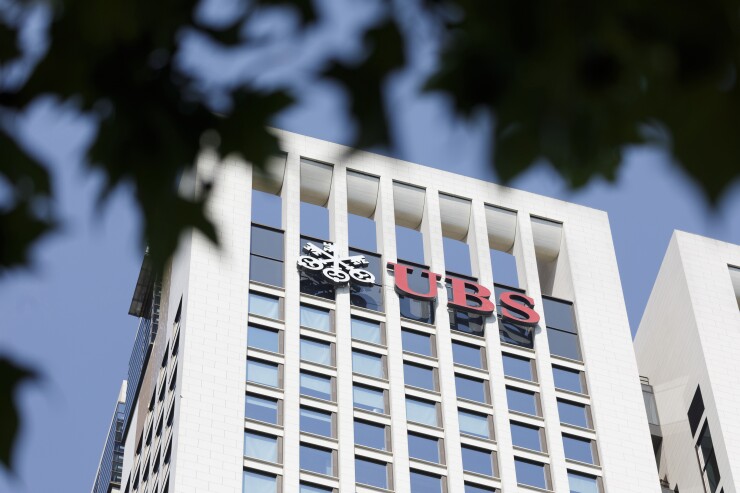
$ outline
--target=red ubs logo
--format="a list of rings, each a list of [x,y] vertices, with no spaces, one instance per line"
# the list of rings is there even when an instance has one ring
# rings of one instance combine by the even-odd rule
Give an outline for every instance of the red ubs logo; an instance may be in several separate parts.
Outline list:
[[[453,277],[449,277],[452,296],[448,301],[448,306],[461,311],[487,316],[493,314],[496,308],[494,303],[490,300],[491,292],[488,288],[472,281]],[[409,275],[418,268],[391,262],[387,262],[387,268],[393,270],[395,281],[395,290],[401,295],[424,301],[434,301],[437,296],[437,282],[442,280],[443,276],[427,270],[419,269],[421,277],[427,279],[425,292],[416,291],[409,286]],[[501,304],[501,315],[503,319],[519,325],[534,326],[539,322],[540,316],[534,309],[534,300],[521,293],[508,291],[501,293],[499,300]]]

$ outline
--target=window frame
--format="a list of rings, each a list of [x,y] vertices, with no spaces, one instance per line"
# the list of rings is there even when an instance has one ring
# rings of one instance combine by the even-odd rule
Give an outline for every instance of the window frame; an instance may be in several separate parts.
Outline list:
[[[357,409],[363,411],[375,414],[386,415],[390,415],[390,406],[389,393],[387,389],[382,388],[357,382],[353,382],[353,409]],[[381,392],[383,396],[383,403],[384,407],[382,413],[365,408],[361,407],[357,407],[354,398],[354,391],[355,387],[363,388],[368,390]]]
[[[596,440],[590,438],[563,432],[561,436],[563,443],[564,454],[566,459],[574,462],[599,466],[600,464]],[[572,457],[568,457],[565,442],[566,438],[575,441],[588,442],[591,455],[591,462],[586,462]]]
[[[376,379],[386,381],[388,380],[387,355],[364,349],[358,348],[353,347],[351,351],[352,361],[352,373],[358,376]],[[371,374],[365,373],[361,373],[356,371],[354,363],[354,354],[362,354],[369,355],[375,357],[379,357],[380,360],[382,376],[376,376]]]
[[[284,365],[281,363],[263,359],[251,357],[247,357],[247,369],[245,373],[245,380],[247,384],[255,385],[273,389],[283,389],[284,383]],[[277,386],[273,386],[266,384],[249,380],[248,376],[249,372],[249,362],[257,362],[263,364],[267,364],[270,366],[277,366]]]
[[[299,305],[298,321],[300,329],[306,329],[326,334],[336,334],[336,327],[335,310],[333,309],[301,301]],[[302,308],[306,308],[328,313],[328,319],[329,329],[328,331],[318,328],[301,324]]]
[[[478,370],[488,371],[488,359],[485,345],[474,344],[469,342],[453,338],[452,341],[451,346],[453,357],[453,364],[456,365],[468,368],[474,368]],[[476,348],[479,353],[480,366],[473,366],[466,363],[461,363],[455,360],[455,354],[454,347],[457,346],[463,346],[471,348]]]
[[[515,449],[528,450],[532,450],[536,452],[547,454],[549,453],[545,431],[544,427],[514,420],[510,420],[509,424],[512,437],[512,444]],[[537,449],[533,449],[520,445],[515,444],[514,441],[512,427],[517,426],[523,428],[536,429],[540,447]]]
[[[439,393],[440,391],[439,372],[437,367],[426,365],[412,361],[407,360],[403,360],[402,364],[404,372],[404,385],[413,388],[420,389],[431,392]],[[431,371],[432,379],[432,388],[429,388],[408,383],[406,376],[406,367],[407,365],[420,368]]]
[[[358,423],[368,426],[383,428],[384,442],[384,448],[380,449],[364,444],[360,443],[359,444],[355,438],[355,445],[373,450],[380,450],[392,453],[392,436],[390,428],[390,425],[369,420],[363,418],[353,417],[353,430],[355,430],[355,425]],[[354,433],[355,437],[358,433]]]
[[[304,471],[322,476],[336,478],[338,475],[338,457],[336,449],[301,441],[299,444],[299,454],[298,459],[300,471]],[[323,473],[308,469],[303,468],[300,459],[301,452],[304,447],[307,448],[325,451],[329,451],[331,456],[331,461],[332,473],[330,474]]]
[[[490,405],[492,401],[489,380],[484,378],[469,375],[461,373],[454,373],[455,385],[457,398],[465,401],[478,403],[479,404]],[[475,381],[480,383],[483,390],[483,401],[462,396],[457,392],[458,384],[458,378],[465,380]]]
[[[514,455],[515,468],[515,472],[517,462],[521,462],[528,463],[533,465],[542,466],[543,470],[543,477],[545,484],[544,490],[552,490],[553,483],[550,468],[550,464],[538,461]],[[544,489],[541,486],[524,483],[520,482],[517,474],[516,479],[517,485],[532,488]]]
[[[336,343],[333,341],[329,341],[303,334],[299,336],[299,362],[330,368],[336,368]],[[319,343],[324,345],[328,345],[330,360],[329,364],[320,363],[307,359],[303,359],[302,352],[302,344],[304,340],[313,343]]]
[[[336,402],[337,394],[336,382],[336,378],[332,375],[327,375],[314,371],[306,369],[299,369],[299,395],[305,397],[315,399],[326,402]],[[300,378],[303,374],[325,378],[328,378],[330,381],[331,395],[329,400],[307,394],[303,394],[301,390],[301,385]]]
[[[355,454],[355,460],[354,464],[355,470],[355,476],[357,476],[357,462],[360,461],[369,462],[379,464],[384,464],[386,472],[385,486],[381,486],[360,482],[355,479],[355,485],[361,485],[368,486],[372,488],[378,488],[386,490],[392,490],[394,477],[393,472],[393,462],[386,461]]]
[[[412,459],[434,464],[442,465],[442,466],[446,465],[446,458],[444,442],[444,438],[413,431],[407,431],[407,445],[409,452],[409,458]],[[429,460],[411,455],[410,449],[409,436],[413,436],[436,441],[437,453],[438,461],[429,461]]]
[[[483,413],[479,411],[458,406],[458,424],[460,420],[459,418],[461,412],[467,414],[485,418],[488,432],[488,436],[484,436],[470,433],[459,428],[458,431],[462,435],[473,437],[479,439],[491,441],[495,441],[496,438],[493,420],[493,415],[489,413]]]
[[[247,348],[253,350],[264,352],[271,354],[284,354],[284,331],[279,328],[271,327],[255,323],[248,323],[247,332]],[[252,329],[255,328],[259,330],[277,333],[278,341],[278,351],[276,352],[266,349],[258,347],[250,346],[249,341],[249,335],[250,329]]]
[[[243,447],[244,453],[244,457],[250,460],[254,460],[265,463],[272,464],[282,465],[284,460],[283,440],[282,436],[255,430],[250,430],[244,429],[244,443]],[[275,462],[257,457],[246,456],[246,436],[249,434],[267,437],[274,438],[276,442],[276,453],[277,457]]]
[[[285,314],[284,305],[284,297],[267,293],[260,291],[250,290],[248,296],[248,302],[249,306],[248,311],[248,317],[259,317],[267,320],[271,320],[284,321]],[[262,314],[251,312],[251,304],[249,299],[252,295],[256,295],[258,297],[276,299],[278,303],[278,318],[272,318]]]
[[[361,342],[365,344],[370,344],[376,346],[383,347],[387,347],[386,324],[387,323],[380,321],[352,314],[350,317],[350,330],[351,340]],[[352,320],[357,320],[362,321],[371,322],[378,325],[378,329],[380,333],[380,342],[378,343],[371,342],[364,339],[359,339],[355,338],[352,334]]]
[[[277,398],[270,396],[264,395],[260,395],[253,392],[245,392],[245,408],[244,415],[245,419],[252,421],[256,421],[262,423],[266,423],[278,426],[282,426],[282,417],[283,399]],[[276,421],[274,422],[259,420],[259,419],[247,416],[247,400],[249,397],[266,400],[275,401],[276,405]]]
[[[506,385],[505,387],[507,395],[507,405],[509,413],[516,413],[528,416],[542,417],[543,415],[540,393],[537,391],[514,386],[510,385]],[[514,392],[518,392],[522,394],[527,394],[532,396],[535,410],[535,414],[530,413],[516,409],[512,409],[509,397],[509,392],[510,390]]]
[[[405,418],[407,423],[414,423],[419,425],[437,429],[443,429],[444,424],[443,419],[441,407],[441,403],[433,400],[426,399],[419,397],[411,395],[405,395],[404,403],[406,408],[406,414]],[[408,406],[407,404],[409,400],[412,400],[428,404],[431,403],[435,406],[435,416],[436,424],[433,425],[419,421],[409,419],[408,410]]]
[[[407,326],[402,326],[401,330],[402,352],[415,355],[419,355],[423,357],[436,359],[438,355],[436,340],[436,334],[434,333],[427,332],[414,329]],[[427,336],[429,336],[430,354],[419,353],[407,349],[403,347],[403,334],[404,332],[412,334]]]

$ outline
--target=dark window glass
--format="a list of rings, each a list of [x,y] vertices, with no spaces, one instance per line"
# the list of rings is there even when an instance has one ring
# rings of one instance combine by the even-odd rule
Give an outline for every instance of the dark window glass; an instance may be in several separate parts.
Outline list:
[[[464,493],[497,493],[497,489],[470,483],[465,482],[464,487]]]
[[[487,403],[487,396],[485,388],[486,382],[483,380],[471,377],[456,374],[455,377],[456,389],[457,397],[484,403]]]
[[[558,410],[561,423],[569,424],[586,428],[590,428],[587,409],[585,405],[577,403],[565,401],[558,399]]]
[[[282,204],[281,197],[270,193],[260,191],[256,189],[252,191],[252,221],[277,228],[281,228],[282,208]]]
[[[543,296],[543,308],[545,320],[547,327],[556,328],[568,332],[577,333],[577,327],[572,303]]]
[[[434,301],[422,301],[399,295],[400,311],[401,316],[408,319],[430,324],[434,324]]]
[[[275,387],[279,387],[279,365],[276,363],[257,360],[247,360],[247,367],[246,378],[248,382]]]
[[[453,272],[467,276],[471,275],[470,249],[467,243],[447,237],[443,237],[443,245],[445,264],[445,269],[449,272]]]
[[[545,465],[540,463],[534,462],[519,458],[515,458],[515,463],[516,477],[518,483],[543,489],[547,489],[547,482]]]
[[[426,389],[432,391],[436,391],[434,372],[433,368],[415,364],[408,362],[404,362],[403,366],[404,368],[404,376],[405,384]]]
[[[477,368],[485,369],[483,353],[481,346],[467,344],[457,341],[452,341],[453,360],[455,364],[457,364],[469,366]]]
[[[378,285],[367,286],[363,286],[355,284],[350,284],[350,301],[351,305],[376,311],[383,311],[382,291],[382,287]]]
[[[377,389],[356,384],[353,387],[353,395],[354,407],[380,413],[386,413],[385,395],[383,390]]]
[[[258,472],[250,470],[245,470],[243,473],[243,491],[258,491],[261,493],[278,493],[278,480],[276,475]]]
[[[599,493],[598,481],[596,477],[572,471],[568,471],[569,486],[571,491],[577,493]]]
[[[411,470],[410,473],[410,493],[442,493],[442,477],[435,475],[423,472]]]
[[[368,264],[368,266],[362,268],[367,270],[373,274],[375,278],[375,284],[382,284],[383,267],[381,256],[378,254],[354,248],[348,248],[349,255],[356,256],[363,256]]]
[[[494,476],[493,457],[493,453],[489,451],[467,446],[461,446],[463,466],[464,470],[490,476]]]
[[[499,333],[501,342],[531,349],[533,348],[533,332],[531,328],[517,325],[510,322],[505,322],[501,319],[499,319]]]
[[[300,374],[300,394],[310,396],[326,400],[333,400],[332,384],[331,377],[303,371]]]
[[[413,331],[406,329],[402,329],[402,341],[403,351],[416,353],[427,356],[434,356],[432,342],[432,336],[428,334]]]
[[[406,406],[407,420],[431,426],[438,427],[440,426],[438,413],[438,408],[436,402],[419,399],[406,396]]]
[[[578,335],[571,333],[548,327],[547,330],[549,346],[551,355],[563,357],[579,361],[581,361],[581,353],[579,343]]]
[[[491,430],[488,415],[460,409],[458,411],[459,427],[461,433],[488,439],[491,439]]]
[[[354,420],[354,436],[355,444],[382,450],[387,450],[386,441],[386,426],[384,425],[372,423],[360,420]]]
[[[283,232],[255,225],[251,227],[251,245],[250,250],[251,254],[280,261],[283,261]]]
[[[318,270],[300,269],[300,289],[302,293],[316,296],[331,300],[335,300],[335,289],[333,285],[323,274],[323,270]],[[304,237],[302,236],[300,240],[300,246],[299,255],[306,255],[307,253],[304,247],[307,243],[311,243],[320,249],[324,249],[324,240],[311,237]]]
[[[333,493],[334,489],[330,487],[321,486],[310,484],[303,482],[301,482],[299,486],[299,493]]]
[[[538,415],[537,397],[535,393],[533,392],[507,387],[506,391],[509,410],[520,412],[533,415]]]
[[[707,422],[705,422],[698,437],[697,444],[697,449],[703,476],[709,487],[710,492],[716,491],[719,482],[721,478],[709,427]]]
[[[245,417],[252,419],[267,422],[273,424],[278,424],[278,400],[270,398],[258,396],[251,394],[246,394],[245,405]]]
[[[330,437],[334,436],[333,429],[333,418],[331,412],[320,410],[301,407],[300,410],[300,431]]]
[[[705,409],[701,392],[698,385],[688,411],[688,419],[692,435],[694,435],[702,418]]]
[[[503,358],[504,375],[530,381],[535,381],[533,370],[532,359],[505,354],[504,353]]]
[[[563,435],[563,442],[566,458],[586,463],[593,464],[594,462],[592,444],[591,440],[569,435]]]
[[[514,446],[525,448],[538,451],[543,451],[540,428],[533,426],[511,422],[512,441]]]
[[[355,460],[355,479],[356,483],[364,484],[380,488],[387,489],[388,487],[388,480],[387,463],[356,457]]]
[[[451,325],[451,329],[478,336],[483,336],[484,332],[484,317],[480,315],[476,315],[457,310],[448,310]]]
[[[250,325],[247,332],[247,343],[248,347],[278,353],[280,352],[279,335],[279,330]]]
[[[581,371],[555,366],[553,366],[553,374],[555,387],[561,389],[584,394],[586,393],[583,383]]]
[[[259,282],[273,286],[283,287],[284,283],[283,278],[283,262],[255,255],[251,255],[250,262],[250,280]]]
[[[300,448],[299,457],[301,469],[321,474],[332,476],[334,475],[333,458],[332,450],[301,443]]]
[[[383,343],[381,324],[378,322],[360,318],[352,317],[351,320],[351,331],[353,339],[380,345]]]
[[[411,262],[420,263],[424,263],[424,255],[423,236],[419,231],[396,225],[396,241],[397,255],[398,259],[403,259]]]
[[[437,438],[413,433],[409,433],[408,437],[409,457],[436,463],[440,463],[440,453],[439,439]]]

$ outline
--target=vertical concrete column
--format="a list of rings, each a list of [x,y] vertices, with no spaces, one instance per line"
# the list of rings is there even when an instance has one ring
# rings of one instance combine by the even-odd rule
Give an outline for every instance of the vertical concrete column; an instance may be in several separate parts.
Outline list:
[[[284,440],[283,438],[284,464],[283,492],[299,491],[299,459],[297,451],[299,447],[300,424],[299,420],[300,336],[299,330],[300,324],[299,315],[300,303],[299,274],[296,266],[299,254],[300,236],[300,154],[291,150],[288,154],[283,185],[281,192],[282,204],[282,223],[284,231],[284,248],[285,252],[284,271],[285,287],[284,310],[285,329],[284,340],[284,350],[285,360],[283,385],[284,391],[283,414]]]
[[[410,491],[410,484],[405,404],[405,391],[403,367],[403,355],[399,300],[394,288],[394,280],[385,267],[388,262],[397,262],[395,224],[395,213],[393,195],[393,181],[388,177],[380,177],[377,208],[375,216],[379,251],[383,254],[382,258],[384,267],[383,299],[386,315],[386,339],[388,350],[388,372],[390,385],[389,396],[391,419],[393,462],[394,492]]]
[[[494,418],[495,435],[498,451],[498,459],[499,473],[504,491],[515,491],[517,487],[511,433],[508,417],[507,402],[497,314],[486,318],[485,327],[486,353],[491,381],[491,395],[494,408]],[[470,227],[468,235],[468,242],[471,248],[471,257],[474,271],[482,285],[491,288],[492,293],[491,300],[495,303],[495,296],[488,234],[484,203],[480,200],[474,198],[472,202]]]
[[[445,452],[448,469],[448,491],[453,492],[463,491],[464,484],[457,403],[449,319],[447,308],[447,295],[444,282],[438,289],[438,298],[435,316],[435,321],[437,332],[437,349],[439,368],[440,389],[442,396],[442,415],[445,432]],[[445,265],[438,189],[429,187],[426,192],[426,208],[422,225],[422,230],[425,240],[425,261],[429,264],[432,271],[439,274],[445,274]]]

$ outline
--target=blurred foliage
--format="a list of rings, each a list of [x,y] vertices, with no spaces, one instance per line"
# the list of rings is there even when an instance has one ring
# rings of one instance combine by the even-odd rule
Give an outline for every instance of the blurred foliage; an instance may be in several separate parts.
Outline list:
[[[716,202],[729,183],[738,177],[740,100],[737,75],[740,40],[740,3],[727,0],[696,2],[618,0],[610,3],[567,1],[377,0],[379,14],[354,34],[363,52],[351,60],[330,56],[310,75],[313,81],[331,80],[347,95],[349,115],[357,126],[354,145],[361,148],[392,146],[386,91],[389,78],[408,66],[413,24],[431,25],[438,38],[436,64],[421,90],[446,95],[463,118],[486,112],[493,120],[492,165],[504,183],[542,159],[549,160],[571,186],[581,186],[597,175],[613,180],[626,145],[655,142],[671,150],[678,166],[696,181],[711,202]],[[267,9],[291,9],[297,18],[292,35],[299,41],[323,22],[327,9],[319,0],[234,0],[241,6],[228,21],[209,25],[198,16],[199,0],[107,0],[2,0],[0,7],[0,187],[0,272],[28,265],[30,248],[60,222],[53,212],[53,191],[46,168],[19,143],[14,120],[42,95],[54,95],[97,121],[97,133],[84,158],[107,179],[101,198],[123,183],[131,183],[144,219],[142,235],[158,266],[173,252],[183,232],[194,227],[216,242],[218,233],[203,211],[207,192],[195,199],[177,194],[178,178],[192,167],[205,133],[220,155],[237,154],[260,167],[278,148],[277,140],[265,127],[295,102],[289,85],[258,86],[249,78],[221,89],[219,104],[177,60],[186,32],[196,32],[223,49],[258,49],[265,40],[246,35],[244,28],[256,14]],[[10,83],[5,69],[24,57],[20,34],[29,11],[42,5],[51,15],[47,50],[19,83]],[[6,360],[0,361],[1,463],[8,465],[17,424],[10,396],[29,373]]]

